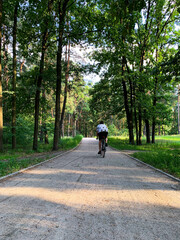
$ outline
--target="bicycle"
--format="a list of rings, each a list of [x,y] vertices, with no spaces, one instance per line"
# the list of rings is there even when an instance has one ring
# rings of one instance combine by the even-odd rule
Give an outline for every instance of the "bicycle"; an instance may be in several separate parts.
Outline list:
[[[104,158],[105,157],[106,147],[105,137],[103,137],[101,141],[101,156]]]

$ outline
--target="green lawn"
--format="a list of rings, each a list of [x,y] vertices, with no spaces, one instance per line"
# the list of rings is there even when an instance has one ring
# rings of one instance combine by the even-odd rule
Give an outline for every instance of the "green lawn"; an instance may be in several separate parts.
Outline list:
[[[36,152],[35,153],[32,149],[31,151],[32,145],[26,146],[26,148],[21,147],[23,146],[18,146],[16,150],[12,150],[11,151],[10,146],[5,146],[4,150],[0,155],[0,177],[4,176],[17,171],[21,169],[29,167],[52,157],[52,146],[53,142],[51,139],[50,144],[46,144],[39,143],[38,151]],[[71,149],[75,147],[79,144],[82,139],[83,136],[79,135],[73,138],[71,137],[62,138],[59,144],[59,151],[63,151]],[[44,152],[44,157],[37,157],[37,152],[43,154]]]
[[[143,139],[143,144],[140,146],[135,145],[131,145],[128,143],[128,139],[126,139],[118,137],[109,137],[108,139],[109,145],[117,149],[122,150],[139,150],[139,152],[133,153],[132,156],[145,162],[155,167],[173,175],[174,176],[180,178],[180,136],[176,135],[172,135],[174,136],[157,136],[156,139],[156,144],[147,144],[145,143],[145,139]]]

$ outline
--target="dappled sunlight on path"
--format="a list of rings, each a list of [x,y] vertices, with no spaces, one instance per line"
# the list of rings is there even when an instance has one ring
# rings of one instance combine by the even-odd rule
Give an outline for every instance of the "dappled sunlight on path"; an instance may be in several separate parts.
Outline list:
[[[82,143],[78,149],[68,154],[39,166],[0,183],[0,239],[15,239],[23,240],[27,239],[80,240],[93,240],[100,239],[104,240],[135,239],[158,239],[162,240],[166,239],[177,240],[180,232],[180,192],[176,190],[179,184],[158,173],[115,151],[108,148],[106,156],[104,159],[97,155],[98,143],[95,139],[83,139]]]
[[[122,206],[123,208],[124,203],[129,204],[137,204],[164,206],[172,207],[180,209],[180,203],[177,198],[177,201],[169,201],[169,197],[171,195],[171,191],[163,191],[159,190],[153,191],[154,199],[151,195],[153,190],[134,190],[132,194],[131,190],[109,190],[105,189],[99,190],[92,189],[94,190],[85,189],[73,190],[57,191],[44,188],[26,187],[10,187],[8,188],[0,188],[0,195],[8,197],[12,196],[15,198],[20,197],[29,198],[35,198],[53,203],[66,205],[73,208],[81,208],[81,206],[86,205],[90,207],[96,207],[99,211],[118,206]],[[163,197],[168,197],[167,201],[165,203]],[[146,193],[146,197],[142,196]],[[133,194],[135,196],[132,198]]]

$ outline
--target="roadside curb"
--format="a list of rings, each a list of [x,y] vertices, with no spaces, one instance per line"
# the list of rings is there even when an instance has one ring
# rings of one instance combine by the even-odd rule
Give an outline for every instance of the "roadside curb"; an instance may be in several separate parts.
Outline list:
[[[69,150],[67,150],[67,151],[55,156],[56,157],[51,158],[36,164],[20,170],[16,172],[12,173],[2,177],[0,177],[0,182],[8,179],[9,178],[13,177],[28,170],[32,169],[43,164],[51,161],[66,154],[71,152],[75,150],[79,147],[82,142],[82,139],[81,142],[75,147]]]
[[[117,149],[110,146],[109,146],[110,148],[119,152],[138,162],[156,171],[164,175],[165,175],[170,178],[174,180],[174,181],[178,181],[180,184],[180,179],[173,176],[172,175],[165,172],[152,166],[153,165],[150,165],[136,158],[135,158],[128,154],[123,152],[122,151]]]

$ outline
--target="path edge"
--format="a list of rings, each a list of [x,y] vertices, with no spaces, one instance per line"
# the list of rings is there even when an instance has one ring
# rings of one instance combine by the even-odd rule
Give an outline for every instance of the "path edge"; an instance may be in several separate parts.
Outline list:
[[[130,155],[121,151],[121,150],[114,148],[110,146],[109,146],[110,148],[119,152],[138,162],[156,171],[174,180],[174,181],[178,181],[180,184],[180,179],[175,177],[172,175],[165,172],[164,171],[154,167],[154,166],[148,164],[134,157],[133,157]]]
[[[53,160],[57,158],[65,155],[77,149],[81,144],[83,139],[82,139],[79,144],[75,147],[62,153],[58,155],[56,155],[56,156],[41,162],[34,165],[30,166],[26,168],[24,168],[18,171],[14,172],[2,177],[0,177],[0,182],[7,180],[9,178],[13,177],[26,171],[32,169],[41,165],[48,162]]]

